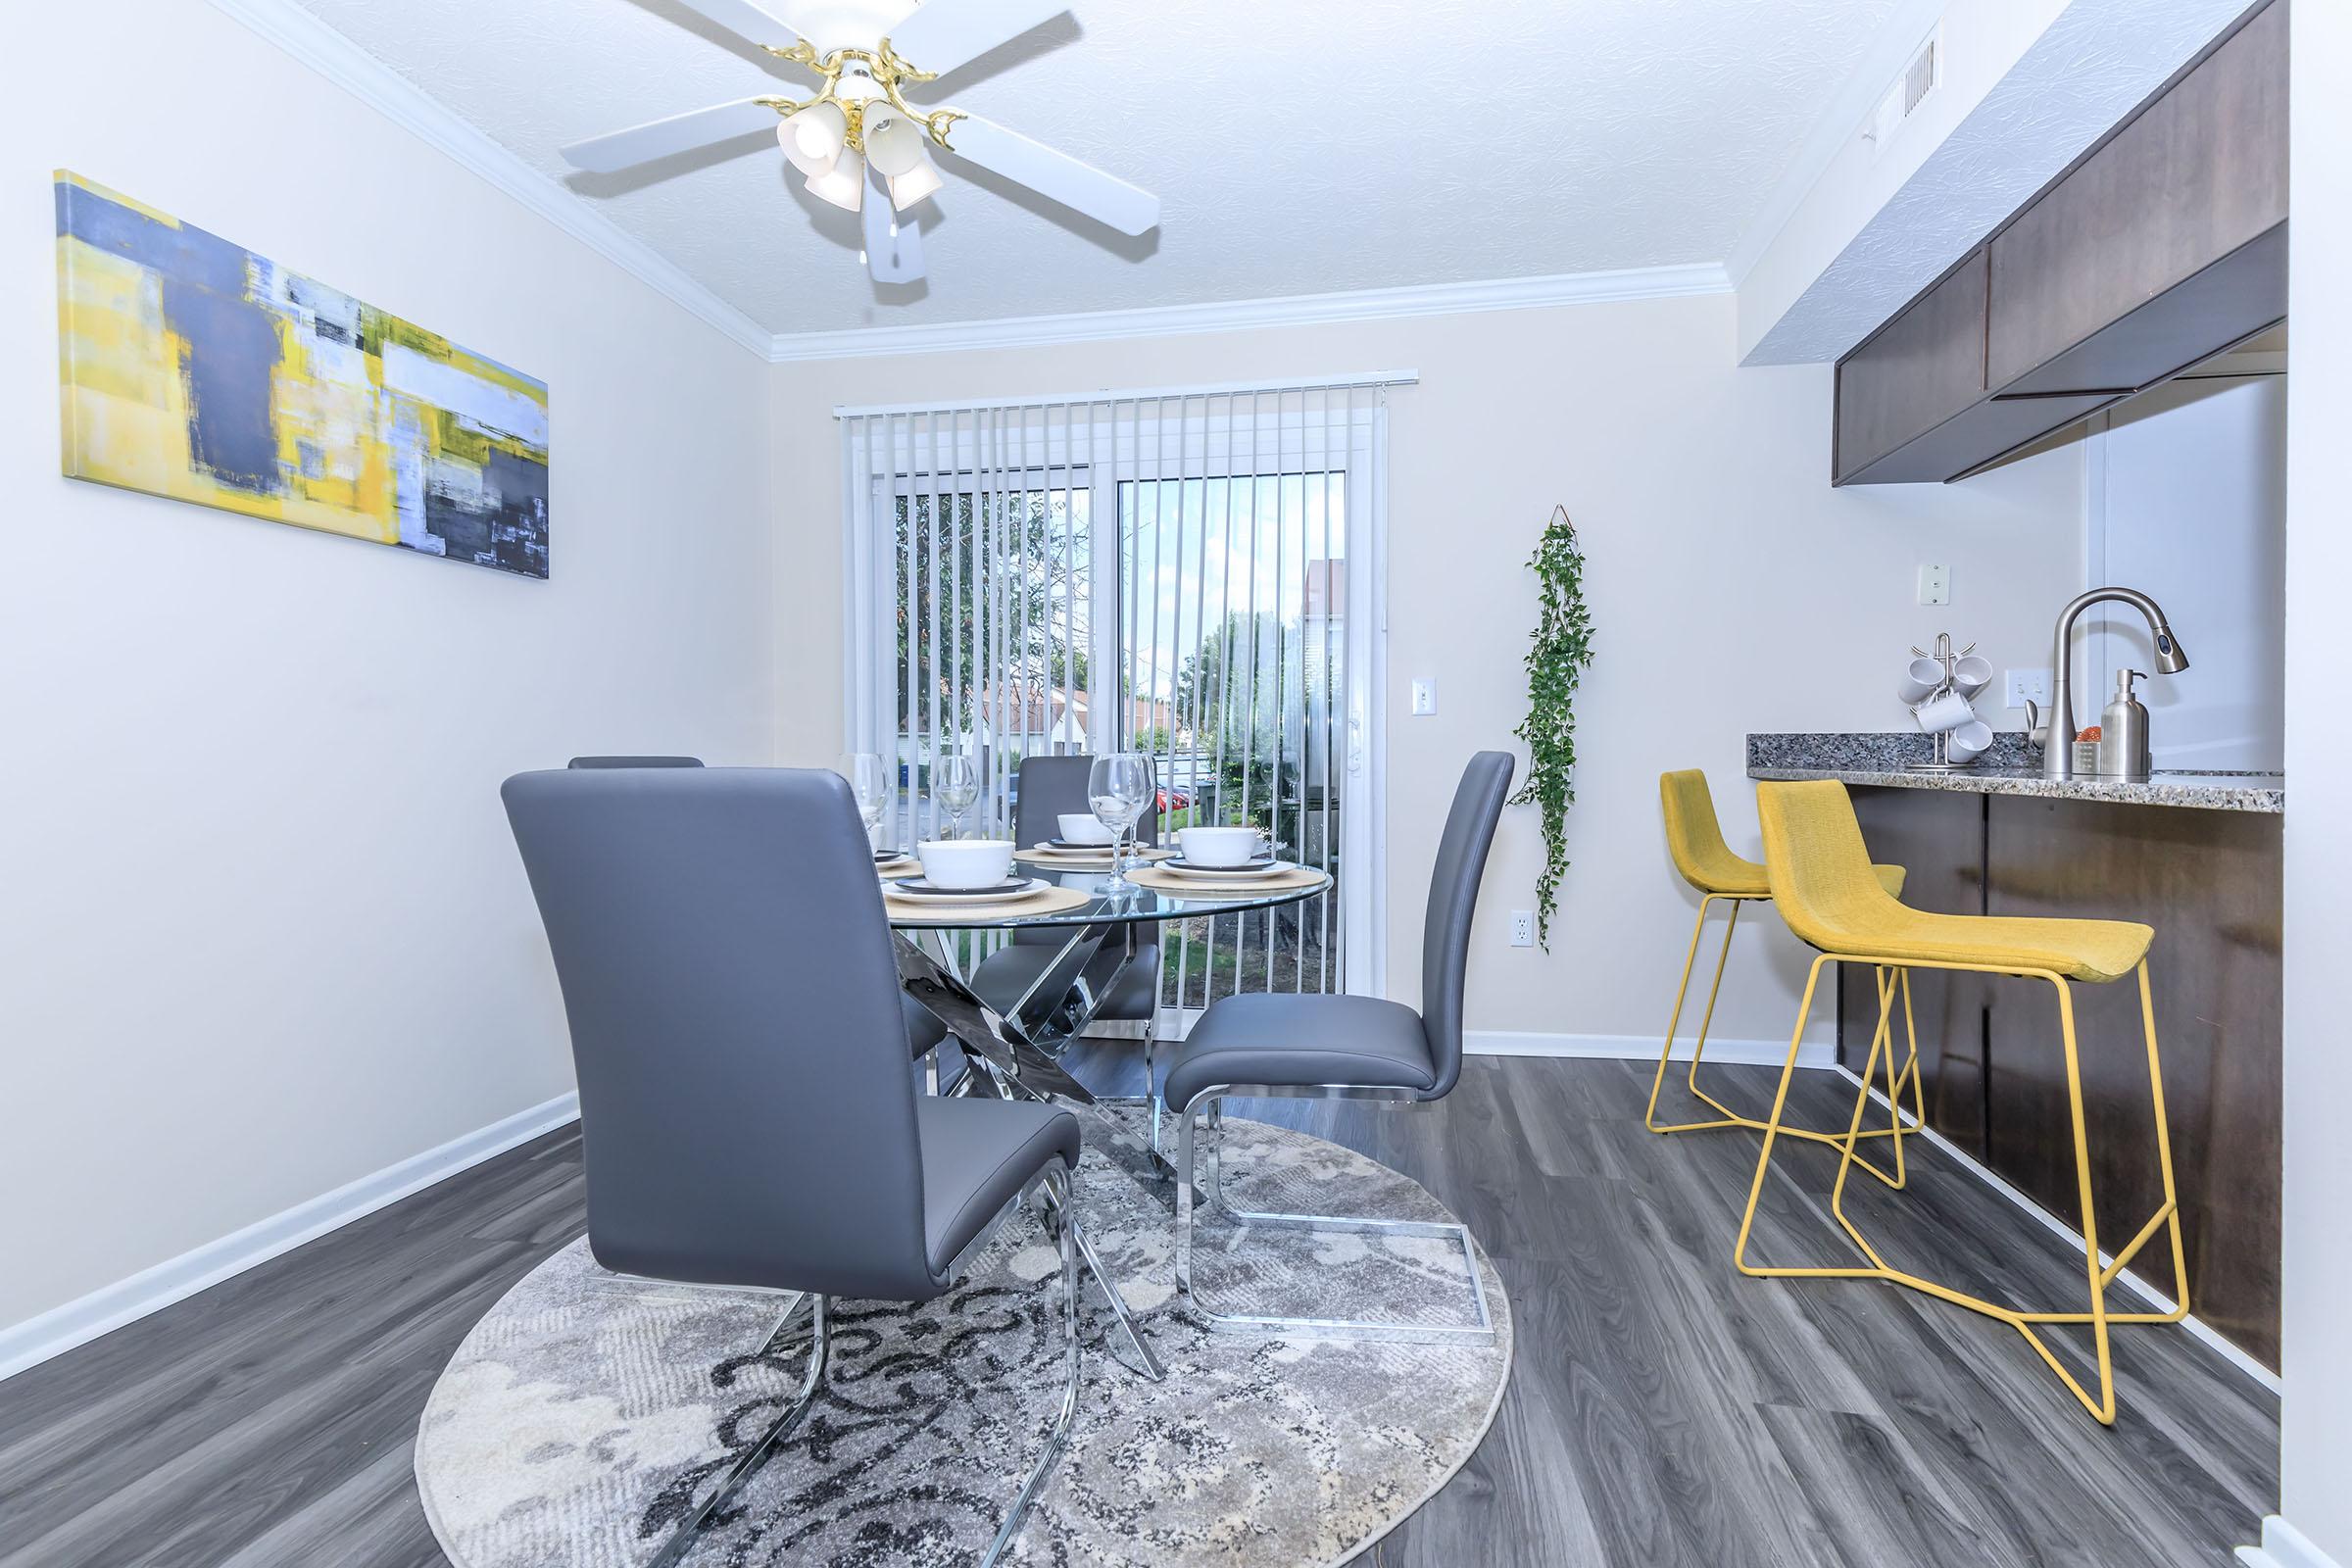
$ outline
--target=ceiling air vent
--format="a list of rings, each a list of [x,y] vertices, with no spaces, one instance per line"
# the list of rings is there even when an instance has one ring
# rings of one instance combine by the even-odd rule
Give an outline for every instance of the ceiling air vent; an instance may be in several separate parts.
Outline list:
[[[1921,43],[1878,104],[1864,134],[1877,152],[1883,152],[1909,120],[1922,108],[1943,77],[1939,28]]]

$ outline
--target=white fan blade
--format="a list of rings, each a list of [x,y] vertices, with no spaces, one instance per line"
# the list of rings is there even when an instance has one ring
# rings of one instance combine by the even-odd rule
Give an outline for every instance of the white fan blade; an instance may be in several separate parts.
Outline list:
[[[1155,195],[987,120],[965,116],[948,126],[948,151],[1005,177],[1128,235],[1140,235],[1158,225],[1161,203]]]
[[[874,281],[894,284],[914,282],[922,277],[925,271],[919,227],[909,216],[895,214],[885,180],[869,167],[868,183],[860,210],[866,261]]]
[[[1028,31],[1068,9],[1071,0],[926,0],[888,33],[894,52],[918,70],[941,76],[1001,44]]]
[[[802,34],[802,29],[789,19],[797,8],[783,0],[773,0],[770,6],[756,5],[752,0],[679,0],[688,8],[756,44],[788,47]]]
[[[772,131],[780,122],[777,110],[756,98],[707,107],[575,143],[562,149],[563,156],[576,168],[595,172],[609,172],[764,129]]]

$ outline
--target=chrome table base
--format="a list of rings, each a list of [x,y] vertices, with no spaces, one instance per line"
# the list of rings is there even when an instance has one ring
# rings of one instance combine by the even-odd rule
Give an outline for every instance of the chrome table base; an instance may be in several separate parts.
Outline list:
[[[900,973],[906,992],[940,1018],[970,1064],[954,1093],[1010,1099],[1062,1100],[1093,1107],[1102,1102],[1061,1067],[1058,1057],[1092,1018],[1131,958],[1129,940],[1109,923],[1078,927],[1008,1012],[1000,1012],[971,988],[942,942],[935,956],[901,931],[898,946]],[[1142,1367],[1134,1368],[1152,1381],[1164,1379],[1165,1370],[1137,1325],[1117,1284],[1080,1229],[1075,1244]],[[1049,1211],[1058,1216],[1067,1193],[1058,1200],[1048,1190]]]

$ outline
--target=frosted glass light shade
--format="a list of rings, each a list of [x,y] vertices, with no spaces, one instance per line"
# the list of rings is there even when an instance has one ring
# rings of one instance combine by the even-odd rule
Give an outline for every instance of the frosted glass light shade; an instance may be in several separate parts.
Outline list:
[[[887,178],[894,178],[906,173],[922,161],[924,132],[918,122],[894,109],[878,106],[866,111],[864,144],[865,154],[875,170]]]
[[[831,103],[815,103],[782,120],[777,135],[788,160],[805,174],[814,178],[829,171],[843,151],[846,132],[846,118],[841,108]]]
[[[829,169],[807,181],[807,188],[821,200],[853,213],[861,209],[865,180],[863,160],[857,152],[845,149]]]
[[[942,177],[929,160],[918,155],[917,162],[904,173],[890,176],[887,181],[893,210],[903,212],[940,189],[943,183]]]

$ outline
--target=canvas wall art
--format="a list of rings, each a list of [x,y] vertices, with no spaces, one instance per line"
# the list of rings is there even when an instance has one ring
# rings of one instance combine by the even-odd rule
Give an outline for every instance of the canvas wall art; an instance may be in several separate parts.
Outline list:
[[[60,308],[64,471],[69,475],[541,578],[549,574],[547,385],[202,230],[62,171],[55,181]]]

